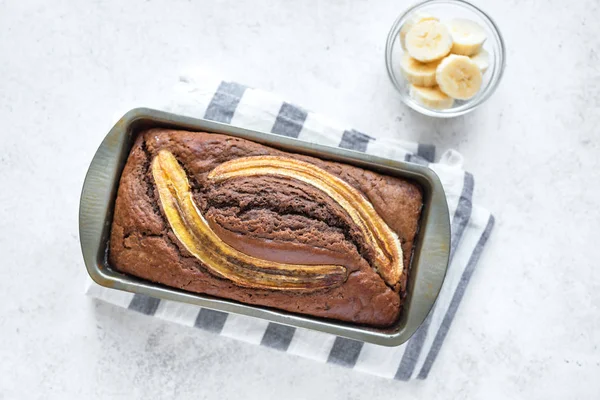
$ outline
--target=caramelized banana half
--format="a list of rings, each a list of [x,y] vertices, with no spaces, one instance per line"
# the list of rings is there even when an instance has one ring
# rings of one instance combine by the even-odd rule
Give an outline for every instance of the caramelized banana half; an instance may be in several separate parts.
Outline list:
[[[344,209],[358,227],[368,242],[375,250],[373,266],[388,285],[394,285],[398,282],[403,270],[403,256],[400,242],[396,233],[391,230],[378,214],[370,202],[356,189],[341,179],[314,165],[306,162],[278,156],[256,156],[236,159],[219,165],[209,173],[208,179],[215,181],[222,181],[230,178],[267,175],[286,177],[298,180],[313,186],[328,195]]]
[[[181,243],[213,273],[229,280],[240,286],[274,290],[283,290],[304,292],[337,286],[347,279],[346,267],[335,265],[309,265],[281,264],[253,257],[238,251],[222,241],[211,228],[195,204],[186,174],[172,153],[162,149],[152,162],[152,172],[158,191],[163,210],[174,233]]]

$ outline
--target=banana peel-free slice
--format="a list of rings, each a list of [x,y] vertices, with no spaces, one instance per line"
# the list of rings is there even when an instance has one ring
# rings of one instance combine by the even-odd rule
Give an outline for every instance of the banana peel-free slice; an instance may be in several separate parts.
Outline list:
[[[428,63],[422,63],[411,57],[408,53],[404,53],[401,59],[400,68],[406,79],[413,85],[424,87],[432,87],[436,86],[436,69],[439,61]]]
[[[348,276],[345,266],[333,265],[311,265],[281,264],[253,257],[238,251],[221,240],[211,228],[195,204],[186,174],[172,153],[162,149],[152,161],[152,172],[158,191],[164,213],[175,235],[188,251],[201,261],[211,272],[240,286],[263,289],[297,291],[312,291],[337,286],[344,282]]]
[[[221,164],[209,173],[208,179],[217,182],[232,178],[254,176],[268,175],[292,178],[310,185],[325,193],[343,208],[360,230],[364,237],[373,247],[375,251],[373,266],[387,284],[393,286],[398,283],[403,270],[403,256],[400,242],[397,236],[382,219],[368,200],[356,189],[341,179],[331,174],[325,170],[307,162],[278,156],[255,156],[236,159]]]
[[[427,107],[440,110],[451,108],[454,103],[454,99],[443,92],[437,87],[423,87],[414,85],[410,85],[409,92],[410,97],[419,103]]]
[[[436,69],[436,79],[440,90],[449,96],[455,99],[466,100],[475,96],[481,88],[482,84],[482,74],[481,70],[477,64],[467,56],[455,55],[453,54],[443,59]]]
[[[487,36],[484,28],[474,21],[462,18],[458,18],[448,21],[446,24],[452,36],[453,44],[451,52],[459,55],[472,56],[480,52],[483,44],[486,40]]]
[[[413,58],[421,62],[426,63],[438,60],[449,54],[453,45],[452,37],[447,27],[438,21],[434,20],[421,20],[412,27],[406,35],[405,44],[407,51]]]

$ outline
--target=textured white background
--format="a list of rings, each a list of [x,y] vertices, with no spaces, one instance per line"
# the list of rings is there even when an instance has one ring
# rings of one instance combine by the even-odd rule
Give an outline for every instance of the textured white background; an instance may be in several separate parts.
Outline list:
[[[598,1],[476,1],[498,21],[506,40],[509,61],[504,79],[493,99],[471,115],[447,121],[430,119],[413,113],[401,104],[385,74],[383,55],[386,34],[395,17],[410,4],[407,0],[362,1],[189,1],[173,0],[128,1],[0,0],[0,399],[47,398],[255,398],[371,399],[376,398],[597,398],[600,394],[600,243],[600,136],[600,37]],[[243,83],[273,91],[288,100],[323,113],[370,134],[419,140],[463,152],[467,168],[476,175],[476,200],[495,212],[498,224],[429,380],[404,383],[384,380],[334,366],[324,365],[153,319],[91,301],[82,295],[85,272],[79,250],[77,227],[78,200],[84,174],[96,148],[118,114],[133,106],[142,106],[168,92],[182,66],[201,65]]]

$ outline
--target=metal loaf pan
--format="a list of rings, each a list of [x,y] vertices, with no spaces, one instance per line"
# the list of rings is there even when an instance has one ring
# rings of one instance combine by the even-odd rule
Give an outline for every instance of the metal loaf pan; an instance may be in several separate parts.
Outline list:
[[[144,108],[139,108],[130,111],[121,118],[106,136],[96,153],[88,170],[82,190],[79,214],[79,233],[84,260],[89,274],[95,282],[103,286],[175,301],[186,302],[211,309],[250,316],[292,326],[316,330],[366,342],[389,346],[397,346],[407,341],[424,320],[432,308],[437,297],[447,270],[450,244],[450,232],[449,213],[442,185],[433,171],[424,166],[381,158],[349,150],[318,145],[276,135],[244,129],[201,119],[196,119]],[[286,151],[308,155],[328,160],[349,164],[414,181],[423,188],[424,204],[420,227],[410,268],[407,295],[400,318],[394,326],[384,329],[375,328],[291,313],[265,307],[248,305],[233,301],[200,294],[186,292],[120,273],[111,268],[106,257],[114,206],[120,177],[137,132],[150,127],[159,127],[219,133],[246,139]]]

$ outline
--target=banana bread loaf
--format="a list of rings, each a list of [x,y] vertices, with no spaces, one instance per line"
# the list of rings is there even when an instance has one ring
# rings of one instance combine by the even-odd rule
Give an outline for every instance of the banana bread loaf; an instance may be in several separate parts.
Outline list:
[[[109,264],[118,271],[180,289],[303,314],[380,327],[390,326],[398,319],[405,293],[411,255],[422,207],[422,193],[420,187],[414,183],[348,165],[285,152],[242,139],[216,134],[160,129],[152,129],[140,133],[133,146],[120,180],[112,225],[109,249]]]

